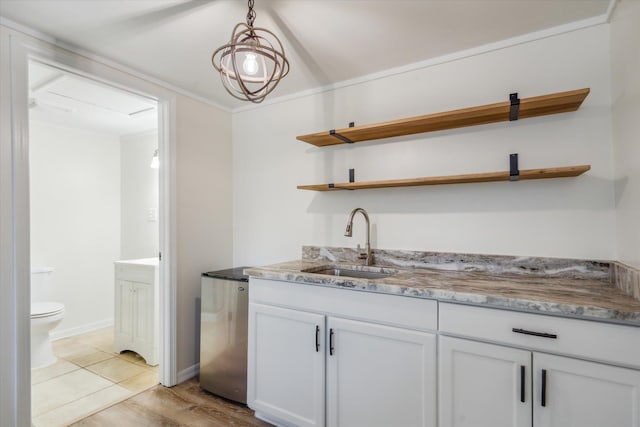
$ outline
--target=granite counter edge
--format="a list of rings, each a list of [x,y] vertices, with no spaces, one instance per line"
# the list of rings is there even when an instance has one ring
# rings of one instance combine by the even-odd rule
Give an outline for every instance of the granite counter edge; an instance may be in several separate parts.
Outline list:
[[[268,266],[248,268],[245,273],[252,277],[270,280],[275,280],[340,289],[379,293],[401,296],[437,300],[441,302],[455,303],[547,315],[640,327],[640,312],[625,312],[607,308],[587,306],[583,305],[540,301],[524,298],[492,295],[475,292],[464,292],[436,289],[438,288],[421,289],[406,285],[391,284],[363,279],[357,279],[341,277],[322,276],[301,271],[316,263],[302,260],[300,269],[272,268]]]

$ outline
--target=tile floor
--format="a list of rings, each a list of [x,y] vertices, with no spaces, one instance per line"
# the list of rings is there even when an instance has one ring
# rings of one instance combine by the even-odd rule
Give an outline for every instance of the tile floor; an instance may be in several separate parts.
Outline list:
[[[34,427],[51,427],[66,426],[89,415],[150,388],[158,383],[158,368],[146,365],[143,358],[132,352],[117,354],[113,352],[113,328],[109,327],[85,334],[53,341],[53,348],[58,360],[54,365],[32,371],[32,418]]]

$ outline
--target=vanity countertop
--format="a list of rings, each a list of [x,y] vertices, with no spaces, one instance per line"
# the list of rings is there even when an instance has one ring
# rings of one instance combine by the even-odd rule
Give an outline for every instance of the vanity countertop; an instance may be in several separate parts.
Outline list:
[[[640,327],[640,301],[626,294],[612,284],[608,276],[600,275],[577,277],[573,275],[518,274],[510,272],[482,271],[460,271],[432,268],[408,268],[395,265],[374,267],[394,274],[384,278],[371,279],[324,275],[306,271],[329,265],[353,266],[354,263],[323,259],[303,259],[265,266],[245,269],[245,273],[252,277],[314,285],[438,300],[444,302],[453,302],[514,310],[617,323]]]
[[[120,260],[113,262],[116,264],[124,264],[137,265],[154,266],[158,266],[159,264],[159,258],[155,258],[133,259],[124,260]]]

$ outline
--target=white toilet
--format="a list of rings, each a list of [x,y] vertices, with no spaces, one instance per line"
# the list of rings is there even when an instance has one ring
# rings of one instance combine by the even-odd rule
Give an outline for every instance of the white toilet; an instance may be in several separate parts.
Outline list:
[[[50,337],[50,331],[57,327],[64,317],[64,305],[58,302],[54,302],[50,300],[52,286],[51,279],[53,268],[34,268],[31,272],[31,369],[44,367],[54,363],[57,359],[53,353]]]

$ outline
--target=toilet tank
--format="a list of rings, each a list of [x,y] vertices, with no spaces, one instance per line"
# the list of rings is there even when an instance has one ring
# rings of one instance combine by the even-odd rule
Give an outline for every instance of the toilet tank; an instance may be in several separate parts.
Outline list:
[[[37,268],[32,268],[31,273],[31,302],[38,302],[51,301],[52,290],[52,282],[51,277],[54,269],[50,267],[41,267]]]

